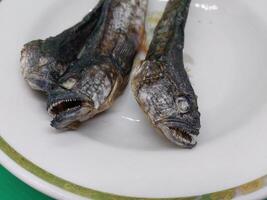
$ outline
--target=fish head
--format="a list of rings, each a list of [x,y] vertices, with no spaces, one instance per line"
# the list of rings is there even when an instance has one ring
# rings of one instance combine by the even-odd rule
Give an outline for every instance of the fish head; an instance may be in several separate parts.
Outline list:
[[[183,94],[179,93],[179,95],[173,95],[173,110],[169,112],[157,121],[156,122],[157,126],[161,131],[169,140],[175,144],[184,148],[193,148],[197,143],[196,139],[199,134],[200,126],[200,114],[197,107],[195,103],[194,95]],[[166,111],[161,111],[164,112]]]
[[[196,138],[199,133],[200,125],[200,113],[198,112],[197,99],[191,86],[189,86],[183,82],[180,83],[174,80],[174,77],[166,70],[166,66],[160,62],[152,61],[146,61],[137,71],[135,75],[135,80],[133,80],[134,89],[137,100],[148,116],[153,124],[173,143],[184,148],[193,148],[197,143]]]
[[[32,89],[40,91],[47,93],[49,89],[55,85],[55,80],[61,74],[62,74],[65,69],[65,66],[58,63],[56,61],[53,57],[48,55],[43,49],[44,40],[35,40],[24,45],[24,47],[21,52],[21,58],[20,62],[21,64],[22,74],[26,81],[28,82]]]
[[[171,84],[165,88],[165,95],[169,97],[171,103],[167,104],[172,108],[167,113],[166,110],[162,110],[163,115],[157,123],[159,123],[158,126],[166,137],[178,146],[182,146],[184,148],[193,148],[197,143],[196,139],[199,134],[200,126],[200,114],[198,110],[197,97],[192,89],[191,84],[187,84],[188,79],[180,83],[179,82],[171,81],[173,77],[169,76],[165,74],[163,79],[167,86],[167,82]]]
[[[48,104],[48,113],[54,117],[53,121],[51,123],[52,127],[59,129],[73,129],[77,128],[78,124],[89,119],[93,117],[98,113],[105,109],[109,104],[112,100],[110,96],[112,92],[114,84],[115,84],[117,75],[111,71],[109,66],[105,64],[98,65],[94,65],[84,68],[74,67],[70,70],[63,76],[59,79],[57,87],[52,89],[49,93]]]

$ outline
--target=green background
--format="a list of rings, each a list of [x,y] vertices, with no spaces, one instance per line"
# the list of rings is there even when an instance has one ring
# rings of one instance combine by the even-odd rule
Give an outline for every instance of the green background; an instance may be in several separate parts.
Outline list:
[[[24,183],[18,179],[0,165],[0,200],[53,200],[53,199],[35,190]]]

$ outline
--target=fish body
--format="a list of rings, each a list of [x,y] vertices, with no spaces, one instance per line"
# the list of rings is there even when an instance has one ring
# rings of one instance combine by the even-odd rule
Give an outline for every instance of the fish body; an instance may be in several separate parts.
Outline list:
[[[48,112],[53,118],[51,125],[57,129],[73,129],[77,128],[79,124],[110,108],[116,99],[123,91],[128,82],[134,59],[143,40],[144,24],[147,6],[147,0],[102,0],[91,14],[90,23],[87,24],[92,28],[87,32],[88,36],[82,46],[81,44],[76,52],[74,47],[73,55],[75,53],[74,59],[67,63],[64,68],[53,81],[54,84],[47,89],[48,99],[47,108]],[[75,39],[80,40],[80,36]],[[51,73],[50,69],[45,69]],[[61,55],[61,52],[55,51]]]
[[[133,76],[132,87],[134,95],[138,103],[152,124],[172,142],[177,145],[184,148],[192,148],[197,144],[196,137],[199,133],[200,125],[200,114],[198,110],[197,98],[184,67],[183,59],[184,37],[184,31],[190,4],[190,0],[170,0],[167,4],[164,13],[155,30],[153,38],[147,55],[141,66],[136,69]]]
[[[21,52],[21,64],[22,74],[24,78],[31,87],[32,89],[48,93],[49,90],[55,86],[59,77],[64,73],[67,68],[68,64],[76,60],[80,52],[84,46],[87,39],[92,33],[94,29],[97,25],[97,17],[101,15],[101,11],[104,5],[104,1],[101,0],[93,10],[89,14],[84,17],[82,21],[54,37],[50,37],[44,40],[35,40],[25,44]]]

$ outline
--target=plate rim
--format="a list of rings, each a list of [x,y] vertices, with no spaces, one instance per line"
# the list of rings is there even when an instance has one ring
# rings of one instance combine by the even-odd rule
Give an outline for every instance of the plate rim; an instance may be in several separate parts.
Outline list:
[[[155,198],[141,197],[125,196],[104,192],[78,185],[72,182],[59,177],[43,169],[26,158],[18,152],[0,135],[0,150],[10,159],[17,165],[34,176],[48,184],[56,187],[66,192],[69,192],[82,198],[101,200],[182,200],[217,199],[232,199],[238,197],[244,197],[247,195],[257,192],[261,190],[267,186],[267,175],[252,181],[251,182],[221,191],[217,191],[213,193],[198,195],[200,196],[182,197],[177,197]],[[47,194],[47,191],[43,191],[36,185],[32,184],[34,188],[35,188]],[[1,163],[1,156],[0,158],[0,163],[8,169],[3,161]],[[12,174],[15,173],[11,170]]]

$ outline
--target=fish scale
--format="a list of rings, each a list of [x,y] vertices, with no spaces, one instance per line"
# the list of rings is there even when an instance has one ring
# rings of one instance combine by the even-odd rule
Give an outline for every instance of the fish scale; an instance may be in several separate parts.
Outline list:
[[[118,0],[120,1],[115,1],[113,2],[115,6],[110,8],[113,10],[110,22],[106,27],[106,28],[101,39],[99,47],[102,50],[100,50],[102,54],[108,53],[113,50],[115,45],[116,41],[118,41],[120,34],[113,34],[123,32],[129,34],[131,34],[138,33],[143,26],[144,24],[145,16],[147,5],[147,0],[131,0],[130,4],[128,0]],[[136,43],[140,43],[142,39],[142,34],[138,34],[136,38]],[[112,20],[112,19],[116,19],[117,20]],[[141,6],[136,6],[139,5]]]

